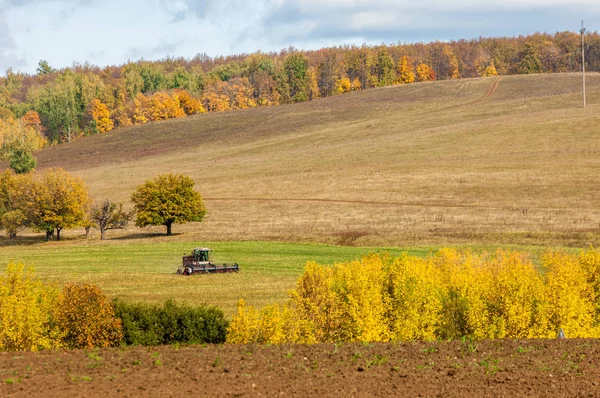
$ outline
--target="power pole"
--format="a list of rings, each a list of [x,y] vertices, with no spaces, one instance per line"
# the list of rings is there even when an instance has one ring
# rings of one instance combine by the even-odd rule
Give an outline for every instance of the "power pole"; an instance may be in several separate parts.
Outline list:
[[[586,84],[585,75],[585,45],[584,41],[586,30],[584,26],[584,22],[582,19],[581,29],[580,31],[581,35],[582,57],[582,68],[583,90],[583,106],[585,109],[586,105]]]

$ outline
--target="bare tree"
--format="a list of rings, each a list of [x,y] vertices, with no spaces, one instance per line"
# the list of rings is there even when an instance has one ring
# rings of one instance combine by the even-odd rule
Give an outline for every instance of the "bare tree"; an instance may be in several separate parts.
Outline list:
[[[101,235],[101,240],[105,240],[105,231],[112,229],[124,229],[133,216],[134,212],[132,211],[128,212],[123,209],[123,203],[114,203],[107,199],[100,204],[93,207],[91,213],[91,218],[99,227]]]

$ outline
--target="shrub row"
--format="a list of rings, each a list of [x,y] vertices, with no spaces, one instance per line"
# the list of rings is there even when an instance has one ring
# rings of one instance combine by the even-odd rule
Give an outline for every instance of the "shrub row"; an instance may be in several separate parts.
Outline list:
[[[225,341],[228,324],[222,311],[213,307],[191,307],[167,301],[163,306],[153,306],[141,304],[131,304],[120,301],[110,302],[98,287],[88,284],[67,284],[61,291],[52,285],[45,284],[36,279],[33,269],[21,263],[10,262],[0,278],[0,351],[38,350],[52,348],[85,348],[130,344],[153,345],[179,343],[185,344],[210,343],[221,343]]]
[[[129,303],[116,299],[113,303],[116,316],[122,320],[123,342],[128,345],[158,345],[178,343],[190,344],[213,343],[224,343],[226,335],[228,324],[221,310],[214,307],[178,305],[171,300],[166,301],[163,306],[138,303]]]
[[[285,305],[273,305],[260,309],[247,306],[242,300],[228,330],[228,343],[309,343],[347,341],[395,341],[469,338],[482,339],[507,338],[554,338],[562,328],[567,337],[600,337],[600,251],[592,249],[573,255],[549,251],[541,257],[541,265],[536,266],[526,254],[499,250],[493,255],[445,249],[425,259],[404,255],[396,259],[374,254],[357,261],[325,266],[309,262]]]

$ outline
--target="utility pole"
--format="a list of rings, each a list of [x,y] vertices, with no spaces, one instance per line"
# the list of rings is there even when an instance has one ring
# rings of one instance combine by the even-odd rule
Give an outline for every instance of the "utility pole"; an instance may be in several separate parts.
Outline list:
[[[581,35],[582,57],[582,68],[583,90],[583,106],[585,109],[586,105],[586,84],[585,75],[585,45],[584,41],[586,30],[584,26],[584,22],[582,19],[581,29],[580,31]]]

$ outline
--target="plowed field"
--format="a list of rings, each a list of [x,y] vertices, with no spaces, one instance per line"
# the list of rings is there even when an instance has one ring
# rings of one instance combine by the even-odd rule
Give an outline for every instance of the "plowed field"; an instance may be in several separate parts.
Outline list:
[[[503,340],[476,342],[381,344],[326,344],[310,346],[289,345],[285,346],[206,346],[117,348],[92,350],[50,351],[35,353],[1,353],[0,358],[0,396],[32,397],[113,396],[274,396],[360,396],[439,396],[448,397],[481,396],[562,396],[600,396],[600,342],[595,340]]]

